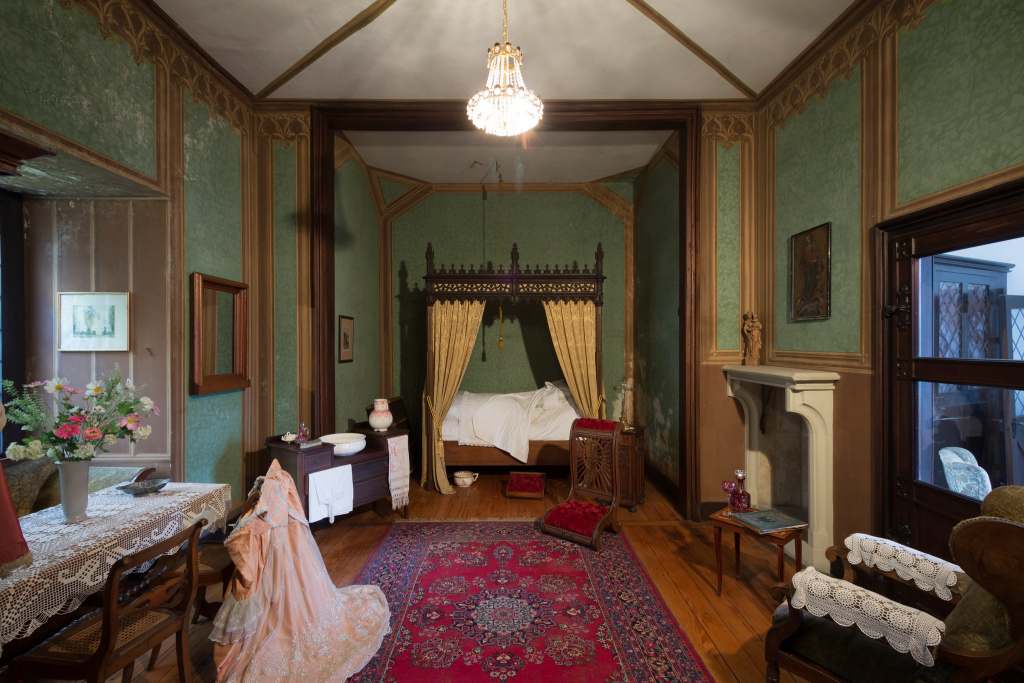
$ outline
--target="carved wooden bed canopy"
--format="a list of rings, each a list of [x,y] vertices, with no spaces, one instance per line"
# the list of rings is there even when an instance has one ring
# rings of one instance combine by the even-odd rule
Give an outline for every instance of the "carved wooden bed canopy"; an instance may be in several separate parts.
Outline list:
[[[597,245],[593,268],[586,265],[581,269],[576,261],[571,265],[520,266],[517,243],[512,245],[510,266],[506,269],[503,264],[496,267],[490,262],[476,266],[435,266],[432,243],[428,243],[426,251],[426,266],[425,285],[427,306],[439,300],[496,300],[501,299],[524,300],[576,300],[593,301],[598,307],[602,306],[603,288],[603,249],[601,243]]]

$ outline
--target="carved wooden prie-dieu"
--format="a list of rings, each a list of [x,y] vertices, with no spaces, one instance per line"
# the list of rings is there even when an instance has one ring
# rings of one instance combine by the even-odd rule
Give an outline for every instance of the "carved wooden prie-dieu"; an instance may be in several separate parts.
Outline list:
[[[540,300],[591,300],[601,307],[603,292],[603,249],[601,243],[597,245],[593,269],[586,265],[581,269],[576,261],[571,265],[520,266],[518,246],[513,244],[509,268],[489,262],[478,266],[435,266],[432,243],[428,243],[426,253],[426,294],[428,306],[438,300],[491,299]]]

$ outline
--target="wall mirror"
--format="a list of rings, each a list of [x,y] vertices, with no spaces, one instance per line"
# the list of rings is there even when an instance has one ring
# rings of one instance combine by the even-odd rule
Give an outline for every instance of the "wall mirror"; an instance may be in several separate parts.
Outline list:
[[[200,273],[192,273],[191,278],[191,394],[205,394],[247,388],[250,384],[246,368],[247,290],[247,284]]]

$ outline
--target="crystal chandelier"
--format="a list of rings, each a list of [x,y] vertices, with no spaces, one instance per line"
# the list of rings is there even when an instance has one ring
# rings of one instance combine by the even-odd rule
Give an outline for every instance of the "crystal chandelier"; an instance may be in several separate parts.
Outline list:
[[[543,114],[543,104],[536,94],[526,87],[521,70],[523,56],[521,48],[513,46],[509,41],[508,0],[502,0],[503,10],[503,40],[488,50],[487,64],[489,72],[485,88],[474,95],[469,101],[467,107],[468,116],[475,126],[489,134],[507,137],[522,134],[536,126]]]

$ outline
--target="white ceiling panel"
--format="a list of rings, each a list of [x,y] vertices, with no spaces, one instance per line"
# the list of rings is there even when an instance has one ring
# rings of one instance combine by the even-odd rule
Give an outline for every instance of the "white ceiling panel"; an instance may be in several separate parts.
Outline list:
[[[544,99],[710,99],[743,97],[739,92],[693,54],[623,0],[515,0],[510,3],[512,42],[522,46],[525,54],[524,75],[528,86]],[[275,93],[273,97],[298,98],[407,99],[443,99],[467,97],[482,87],[486,77],[485,56],[487,48],[501,37],[500,1],[493,0],[399,0],[370,25],[341,44]]]
[[[157,4],[221,65],[252,92],[257,92],[292,65],[329,35],[371,4],[372,0],[157,0]]]
[[[649,4],[722,63],[755,91],[760,91],[852,4],[849,0],[648,0]]]
[[[589,182],[646,165],[671,133],[663,131],[588,132],[536,132],[521,138],[506,139],[489,136],[479,132],[381,132],[351,131],[345,135],[368,165],[432,183],[464,183],[499,182],[498,170],[503,181],[509,183]]]

